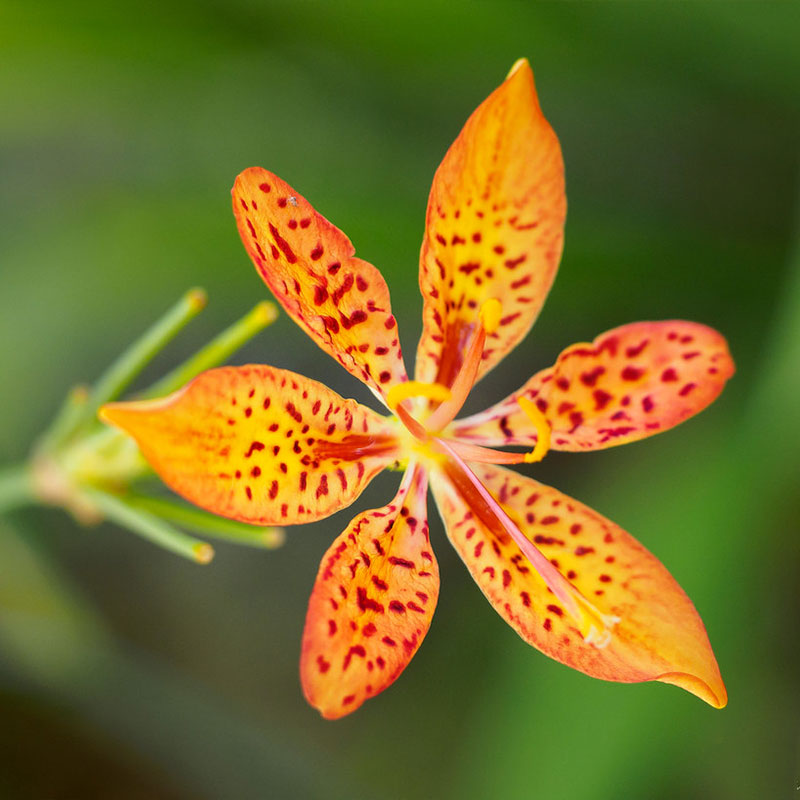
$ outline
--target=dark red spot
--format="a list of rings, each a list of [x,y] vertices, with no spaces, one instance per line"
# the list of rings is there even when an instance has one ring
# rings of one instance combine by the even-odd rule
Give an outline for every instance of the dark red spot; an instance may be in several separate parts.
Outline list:
[[[608,575],[604,574],[602,574],[598,577],[600,581],[606,583],[611,582],[612,578]]]
[[[642,369],[631,366],[627,366],[622,372],[621,375],[622,379],[628,381],[635,381],[639,379],[645,371]]]
[[[580,379],[583,384],[589,387],[593,387],[596,383],[598,378],[607,370],[602,366],[597,366],[591,370],[581,374]]]
[[[258,441],[253,441],[250,446],[248,450],[246,451],[245,456],[247,458],[251,457],[254,451],[260,451],[264,449],[264,444]]]
[[[354,655],[364,658],[366,654],[365,648],[361,645],[354,645],[349,648],[343,663],[343,670],[347,669]],[[352,702],[355,696],[351,695],[342,702]]]
[[[550,619],[546,618],[543,623],[544,630],[551,631],[552,627],[552,623]]]
[[[262,192],[267,193],[271,192],[271,187],[267,182],[259,184],[259,188]]]
[[[601,410],[605,408],[613,398],[613,396],[607,392],[601,389],[598,389],[593,392],[593,397],[595,401],[595,410]]]
[[[270,499],[275,499],[278,493],[279,487],[277,480],[273,480],[270,487],[269,491],[269,495]]]
[[[374,611],[377,613],[384,613],[384,606],[376,601],[368,597],[365,587],[357,587],[357,603],[360,610],[364,611],[369,610]]]
[[[649,339],[645,339],[637,345],[626,348],[626,356],[629,358],[633,358],[641,354],[644,349],[649,343]]]
[[[653,410],[655,403],[649,395],[642,399],[642,407],[644,412],[647,413],[651,412]]]
[[[556,605],[551,604],[547,606],[547,610],[559,617],[563,616],[563,609]]]
[[[388,646],[393,647],[397,646],[395,640],[388,636],[384,636],[381,641]],[[380,668],[383,668],[382,660],[380,657],[376,660]]]
[[[324,656],[320,655],[316,658],[320,673],[325,673],[329,670],[330,666],[329,662],[325,660]]]
[[[389,609],[396,613],[405,613],[406,609],[403,603],[393,600],[389,604]]]
[[[388,371],[382,371],[379,376],[379,381],[380,383],[384,383],[388,382],[391,378],[391,373]]]
[[[690,392],[696,388],[696,383],[691,382],[684,385],[679,392],[679,395],[683,397],[687,396]]]
[[[256,466],[254,466],[251,471],[251,476],[255,478],[259,477],[261,473],[261,471],[260,467]]]
[[[503,264],[510,270],[514,269],[521,264],[527,259],[527,254],[523,253],[523,254],[516,258],[510,259],[506,259]]]
[[[548,525],[558,523],[560,517],[552,515],[548,515],[542,519],[540,524],[544,525]]]
[[[311,259],[315,261],[320,259],[324,252],[324,250],[321,244],[317,244],[317,246],[311,251],[310,255]]]
[[[315,495],[318,500],[322,495],[327,495],[329,491],[328,486],[328,478],[326,474],[323,474],[320,479],[319,485],[316,491]]]
[[[328,298],[328,294],[327,289],[323,286],[319,285],[315,285],[314,290],[314,301],[315,305],[320,305]]]
[[[415,564],[411,561],[397,557],[391,556],[388,560],[390,564],[397,566],[401,566],[407,568],[414,568]]]
[[[583,556],[595,552],[594,547],[579,546],[574,551],[576,556]]]
[[[284,254],[289,263],[296,263],[297,258],[287,241],[280,235],[278,231],[272,223],[269,223],[269,228],[276,245],[277,245]]]
[[[674,382],[678,380],[678,376],[676,370],[673,368],[668,368],[662,373],[661,378],[661,382]]]

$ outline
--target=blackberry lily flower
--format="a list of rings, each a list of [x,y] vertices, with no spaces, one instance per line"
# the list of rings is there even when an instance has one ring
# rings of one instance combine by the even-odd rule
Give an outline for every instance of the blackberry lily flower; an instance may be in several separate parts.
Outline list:
[[[395,415],[385,416],[291,371],[256,365],[213,369],[163,400],[109,404],[102,409],[102,418],[133,435],[150,464],[170,487],[199,506],[232,519],[265,525],[313,522],[351,505],[377,472],[400,461],[406,468],[398,493],[385,507],[358,513],[324,556],[311,597],[302,644],[301,677],[306,699],[329,719],[344,716],[392,683],[409,662],[427,633],[438,597],[439,576],[428,533],[426,497],[430,485],[449,538],[492,606],[524,640],[558,661],[593,676],[619,682],[661,681],[681,686],[717,708],[728,700],[704,627],[693,605],[662,564],[626,532],[579,502],[500,465],[538,461],[549,449],[580,451],[600,449],[647,437],[680,423],[713,402],[735,369],[722,335],[705,326],[687,321],[640,322],[622,326],[564,350],[553,366],[537,373],[515,393],[481,414],[455,420],[471,388],[521,340],[533,324],[553,280],[561,253],[566,206],[560,146],[540,109],[529,64],[524,58],[471,116],[434,175],[419,266],[424,328],[417,352],[415,380],[407,379],[386,283],[375,266],[355,257],[351,241],[279,177],[258,167],[240,173],[231,194],[240,235],[258,271],[289,315],[325,350],[365,384]],[[506,445],[526,446],[526,454],[495,450]]]

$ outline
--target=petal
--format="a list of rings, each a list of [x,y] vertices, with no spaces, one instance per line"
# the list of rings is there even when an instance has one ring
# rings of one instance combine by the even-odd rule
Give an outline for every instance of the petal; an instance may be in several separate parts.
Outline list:
[[[451,472],[431,475],[431,486],[446,525],[448,536],[491,604],[523,639],[550,657],[594,677],[621,682],[661,681],[678,685],[718,708],[726,704],[727,696],[705,629],[692,603],[662,564],[630,535],[589,508],[559,492],[512,471],[497,466],[480,464],[473,469],[520,530],[600,613],[620,618],[605,648],[586,643],[573,618],[545,585],[508,535],[498,532],[482,508]]]
[[[558,140],[540,109],[529,64],[522,59],[504,82],[472,114],[436,172],[429,198],[420,266],[420,287],[424,298],[423,331],[417,354],[416,379],[449,385],[460,367],[465,347],[475,328],[482,303],[491,298],[501,301],[503,311],[498,329],[486,339],[479,379],[525,336],[537,316],[552,283],[561,254],[566,207],[562,159]]]
[[[220,515],[255,524],[288,524],[315,521],[352,504],[376,473],[398,457],[392,425],[355,400],[345,399],[321,384],[289,371],[258,365],[208,370],[176,393],[160,400],[109,404],[102,408],[100,417],[133,436],[146,459],[168,486],[195,504]]]
[[[303,639],[301,662],[301,679],[306,699],[327,718],[337,718],[353,711],[367,699],[388,687],[399,675],[410,661],[428,630],[438,597],[439,587],[438,567],[429,545],[426,506],[427,478],[424,471],[410,466],[398,494],[388,506],[359,514],[336,540],[323,558],[310,601]]]
[[[287,312],[321,348],[338,360],[347,370],[366,383],[381,400],[385,387],[406,379],[395,319],[392,315],[388,288],[381,274],[374,266],[354,256],[355,250],[347,236],[316,211],[307,200],[274,174],[255,166],[238,175],[232,191],[234,212],[242,240],[259,273]]]
[[[601,334],[593,342],[572,345],[561,353],[555,365],[534,375],[519,391],[482,413],[457,421],[452,426],[452,436],[485,445],[529,445],[536,441],[535,429],[516,401],[522,394],[533,400],[551,425],[551,448],[558,450],[575,451],[601,449],[644,438],[671,428],[704,409],[717,398],[735,368],[725,340],[717,331],[697,323],[674,320],[670,321],[632,323]]]

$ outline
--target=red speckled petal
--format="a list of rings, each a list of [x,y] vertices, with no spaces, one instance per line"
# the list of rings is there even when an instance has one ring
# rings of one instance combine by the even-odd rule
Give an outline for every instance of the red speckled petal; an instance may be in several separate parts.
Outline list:
[[[234,213],[242,240],[259,273],[287,312],[321,348],[330,354],[383,400],[384,388],[407,379],[401,353],[395,319],[392,315],[388,288],[381,274],[374,266],[354,256],[355,250],[347,236],[316,211],[308,201],[278,177],[264,169],[253,167],[238,175],[232,192]]]
[[[409,663],[427,633],[438,597],[439,587],[438,567],[429,545],[426,506],[427,479],[424,472],[410,467],[398,494],[388,506],[359,514],[336,540],[323,558],[310,601],[303,639],[301,662],[301,680],[307,700],[327,718],[338,718],[355,710],[366,700],[388,687]]]
[[[536,441],[536,430],[515,399],[523,394],[533,400],[551,425],[551,448],[558,450],[575,451],[601,449],[644,438],[675,426],[702,410],[715,400],[735,370],[725,339],[718,332],[701,324],[685,321],[633,322],[602,334],[592,342],[572,345],[561,353],[555,365],[534,375],[520,390],[484,412],[452,423],[451,436],[482,445],[530,445]]]
[[[202,374],[178,392],[160,400],[109,404],[103,407],[100,417],[135,437],[144,456],[168,486],[192,502],[216,514],[255,524],[288,524],[315,521],[352,504],[375,474],[398,457],[392,424],[361,404],[341,397],[323,385],[291,372],[260,365],[214,369]]]
[[[559,143],[539,106],[530,66],[523,59],[504,82],[472,114],[436,172],[429,198],[420,267],[420,287],[424,298],[423,333],[417,352],[416,379],[449,386],[460,368],[466,346],[478,322],[478,314],[484,301],[494,297],[503,304],[498,330],[486,338],[478,380],[526,335],[538,314],[553,281],[561,254],[566,207],[562,160]]]
[[[451,540],[472,575],[495,609],[524,640],[554,659],[594,677],[621,682],[661,681],[678,685],[718,708],[726,704],[727,696],[705,629],[693,605],[662,564],[625,531],[580,503],[551,488],[500,466],[475,464],[475,472],[520,530],[602,614],[619,617],[607,646],[600,648],[585,642],[573,619],[542,581],[508,535],[498,529],[468,486],[453,471],[431,475],[431,485]]]

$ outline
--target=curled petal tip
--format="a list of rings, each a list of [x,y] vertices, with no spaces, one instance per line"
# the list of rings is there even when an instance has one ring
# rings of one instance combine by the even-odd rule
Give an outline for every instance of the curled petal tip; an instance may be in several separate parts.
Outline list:
[[[683,672],[664,673],[658,677],[658,681],[674,685],[684,689],[715,708],[722,709],[727,705],[728,697],[726,688],[721,678],[718,674],[714,676],[708,682],[695,675]]]
[[[520,70],[525,70],[529,71],[531,70],[529,62],[527,58],[523,57],[516,60],[509,71],[506,77],[506,80],[510,79],[513,76]]]

